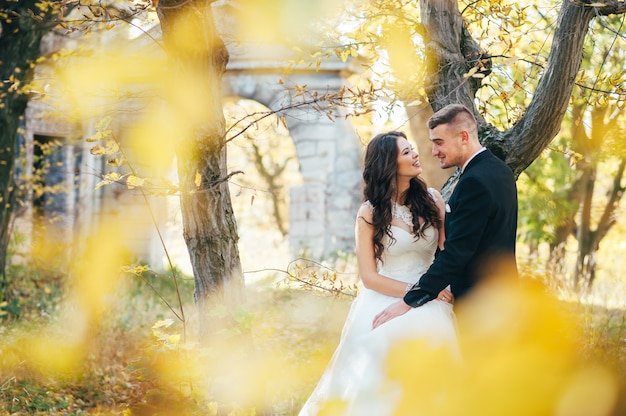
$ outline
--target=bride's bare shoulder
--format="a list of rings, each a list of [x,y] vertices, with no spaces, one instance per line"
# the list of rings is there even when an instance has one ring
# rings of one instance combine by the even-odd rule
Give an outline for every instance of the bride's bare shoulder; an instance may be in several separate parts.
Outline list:
[[[372,204],[368,201],[364,201],[366,202],[362,203],[358,210],[357,215],[357,219],[361,218],[366,220],[367,222],[371,222],[371,221],[373,217],[373,208]]]

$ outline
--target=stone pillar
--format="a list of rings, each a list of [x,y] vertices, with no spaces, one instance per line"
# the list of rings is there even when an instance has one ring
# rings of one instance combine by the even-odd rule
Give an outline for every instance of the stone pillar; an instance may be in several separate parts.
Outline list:
[[[289,240],[292,253],[297,256],[320,258],[324,255],[325,235],[325,230],[322,224],[326,223],[326,202],[324,184],[318,183],[307,183],[302,185],[290,188],[289,225]]]
[[[284,45],[255,42],[237,42],[238,25],[235,1],[221,0],[213,4],[221,34],[230,54],[230,58],[223,80],[223,93],[257,101],[284,117],[295,145],[303,184],[290,189],[289,224],[289,240],[292,256],[303,254],[316,259],[324,259],[339,251],[354,252],[354,221],[361,194],[361,184],[362,146],[350,121],[345,119],[342,108],[332,107],[334,120],[330,120],[325,113],[317,111],[313,105],[298,105],[309,98],[311,92],[317,92],[320,96],[338,91],[344,86],[349,64],[337,58],[329,58],[319,62],[302,62],[306,57],[294,56],[294,50]],[[315,106],[329,111],[328,103],[318,102]],[[303,95],[296,93],[296,86],[304,87],[307,92]],[[314,38],[309,45],[303,45],[302,50],[317,43]]]
[[[339,251],[354,251],[354,220],[361,193],[361,146],[354,130],[348,121],[341,117],[336,117],[334,121],[311,108],[284,111],[290,131],[295,144],[304,185],[291,189],[289,240],[293,254],[303,253],[318,259],[327,258]],[[338,74],[333,83],[342,82]],[[339,116],[342,109],[337,109]],[[309,80],[309,85],[315,80]]]

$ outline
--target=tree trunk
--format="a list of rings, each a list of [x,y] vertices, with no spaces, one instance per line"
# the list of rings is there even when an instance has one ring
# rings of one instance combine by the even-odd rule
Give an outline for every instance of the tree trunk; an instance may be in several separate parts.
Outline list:
[[[573,288],[585,292],[592,287],[596,273],[596,256],[599,245],[616,221],[615,215],[625,188],[621,185],[626,167],[626,158],[621,159],[613,176],[613,182],[608,191],[608,199],[604,205],[602,215],[598,218],[596,226],[592,230],[592,211],[600,204],[593,197],[599,161],[603,159],[602,152],[607,136],[617,129],[618,113],[606,120],[609,113],[608,107],[596,107],[591,110],[591,127],[589,135],[583,123],[572,123],[571,137],[573,150],[583,155],[583,159],[576,164],[577,177],[568,190],[566,198],[575,210],[565,213],[565,222],[555,229],[555,239],[551,244],[551,256],[549,264],[560,264],[565,254],[565,244],[568,236],[575,236],[578,244],[576,263],[571,284]],[[584,113],[585,105],[574,104],[572,108],[572,120],[581,120],[585,117]],[[562,271],[553,269],[554,274]]]
[[[579,230],[583,237],[578,242],[579,245],[576,272],[574,282],[581,291],[586,291],[592,288],[596,274],[596,258],[600,243],[612,227],[616,222],[616,211],[618,207],[625,190],[625,187],[621,185],[626,169],[626,159],[622,159],[616,172],[613,177],[613,183],[609,191],[609,198],[594,231],[592,231],[588,225],[584,230]],[[579,225],[582,229],[583,224]]]
[[[278,180],[285,169],[290,158],[286,160],[279,165],[274,166],[274,170],[264,165],[264,159],[259,147],[255,142],[254,138],[249,137],[251,151],[248,154],[253,161],[258,173],[265,182],[268,190],[272,205],[273,219],[279,231],[283,237],[286,237],[288,232],[282,212],[281,206],[284,202],[284,197],[281,192],[281,187]]]
[[[422,23],[426,27],[424,31],[429,79],[426,83],[427,87],[426,91],[433,111],[436,111],[450,103],[461,103],[474,111],[474,96],[481,83],[480,78],[464,77],[472,68],[478,66],[485,75],[489,73],[491,63],[489,58],[484,56],[482,50],[474,39],[470,35],[459,11],[457,2],[442,0],[427,0],[420,2]],[[481,119],[480,115],[475,115]]]
[[[585,177],[580,208],[580,220],[576,236],[578,243],[578,249],[577,264],[574,276],[574,283],[575,287],[579,287],[581,279],[585,279],[585,266],[587,257],[591,250],[593,245],[593,233],[591,229],[591,216],[593,192],[595,187],[595,180],[597,172],[595,165],[591,165],[585,169]]]
[[[573,2],[569,0],[564,0],[561,9],[548,59],[535,93],[524,115],[516,125],[504,134],[505,142],[510,142],[511,146],[506,161],[517,176],[539,156],[560,130],[563,118],[568,106],[575,80],[581,64],[584,39],[587,33],[590,21],[595,15],[593,7],[588,7],[582,2]]]
[[[478,122],[481,142],[510,166],[517,177],[541,152],[549,144],[559,131],[570,98],[576,75],[580,66],[584,40],[590,20],[598,14],[604,15],[609,9],[614,13],[624,13],[626,9],[623,2],[606,1],[607,7],[591,7],[583,2],[563,1],[548,60],[533,98],[524,115],[515,126],[503,133],[486,123],[474,107],[475,92],[480,86],[482,78],[464,76],[473,68],[478,66],[478,72],[488,76],[490,72],[491,62],[487,52],[481,50],[464,25],[457,3],[444,0],[425,0],[420,3],[427,53],[429,57],[429,75],[427,92],[431,105],[435,111],[450,103],[461,103],[473,110]]]
[[[48,23],[57,13],[51,8],[44,12],[40,12],[34,0],[26,0],[13,3],[6,2],[2,7],[4,13],[8,13],[12,19],[0,18],[1,27],[0,38],[0,104],[0,208],[0,267],[0,294],[5,283],[5,274],[7,250],[9,243],[14,204],[17,194],[14,178],[17,136],[20,120],[24,113],[29,99],[28,92],[22,88],[32,80],[34,72],[30,65],[40,56],[40,45],[42,37],[52,29],[56,23]],[[31,11],[44,22],[37,22],[27,11]],[[18,16],[12,15],[17,12]]]
[[[194,295],[199,315],[199,334],[201,340],[208,341],[222,323],[211,317],[210,311],[221,305],[233,307],[243,302],[244,282],[237,245],[238,235],[227,182],[225,132],[225,124],[221,99],[221,78],[228,61],[228,53],[216,30],[210,0],[161,0],[157,9],[173,73],[168,82],[176,86],[170,92],[170,104],[177,117],[177,156],[184,235],[194,272],[195,290]]]

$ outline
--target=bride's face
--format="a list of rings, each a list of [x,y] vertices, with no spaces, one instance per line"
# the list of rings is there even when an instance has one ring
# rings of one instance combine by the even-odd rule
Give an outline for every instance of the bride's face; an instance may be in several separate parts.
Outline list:
[[[401,137],[397,137],[398,154],[397,161],[398,177],[416,177],[423,171],[419,162],[419,154],[414,150],[412,145],[405,139]]]

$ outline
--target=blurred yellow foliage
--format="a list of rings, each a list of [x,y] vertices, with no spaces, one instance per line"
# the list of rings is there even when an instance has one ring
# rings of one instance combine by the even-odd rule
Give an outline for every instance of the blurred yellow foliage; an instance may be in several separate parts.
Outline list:
[[[82,58],[70,56],[59,62],[57,71],[65,91],[67,103],[71,106],[69,116],[73,115],[78,121],[101,115],[102,111],[107,108],[113,108],[120,103],[120,98],[113,92],[139,85],[160,85],[166,77],[164,72],[163,57],[152,53],[137,53],[131,54],[121,44],[119,47],[113,48],[109,51],[99,52],[97,56]]]
[[[179,139],[176,127],[176,121],[171,114],[158,108],[151,108],[148,117],[139,118],[134,125],[126,129],[123,136],[125,152],[133,167],[144,175],[149,175],[155,177],[166,176],[173,163],[174,151],[174,144]]]
[[[98,323],[101,314],[106,312],[108,297],[112,295],[120,276],[120,270],[125,261],[125,249],[119,240],[121,233],[121,225],[118,221],[113,220],[104,222],[90,237],[72,264],[72,281],[71,304],[78,309],[79,313],[72,313],[69,319],[76,318],[78,322],[82,321],[92,324]],[[76,327],[73,334],[82,334]]]
[[[413,44],[411,28],[406,25],[394,21],[386,25],[384,29],[385,36],[381,39],[388,52],[390,65],[393,71],[394,77],[399,80],[410,80],[418,71],[419,73],[424,64],[423,60],[417,54],[412,52],[414,48]]]
[[[106,313],[120,275],[121,266],[123,262],[124,248],[119,241],[120,232],[118,222],[109,222],[96,231],[76,255],[71,265],[71,279],[67,301],[57,323],[34,331],[26,331],[5,343],[0,344],[0,350],[3,354],[0,370],[20,365],[24,365],[33,371],[48,375],[58,375],[72,373],[78,369],[89,352],[94,333],[102,322],[102,314]],[[53,241],[40,247],[54,247]],[[40,252],[44,257],[50,254]]]
[[[433,416],[444,415],[484,416],[489,415],[574,415],[601,416],[610,415],[617,399],[617,375],[595,363],[581,361],[575,323],[543,289],[529,285],[508,285],[491,282],[484,285],[456,306],[460,342],[463,356],[462,363],[456,364],[446,351],[433,350],[420,340],[408,341],[395,346],[388,358],[388,377],[401,385],[404,393],[395,414],[404,415],[424,414]]]
[[[317,21],[336,15],[341,9],[342,1],[323,0],[309,1],[267,0],[262,1],[254,0],[243,0],[238,2],[239,6],[237,9],[239,26],[236,33],[240,41],[251,41],[261,43],[271,43],[292,46],[300,42],[311,41],[307,37],[314,29],[312,25]]]

